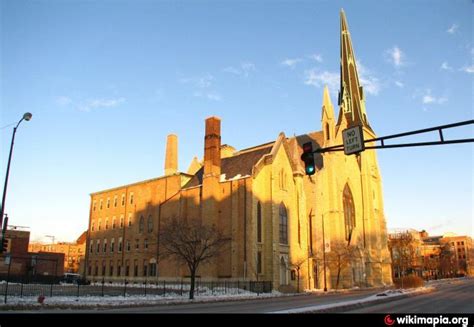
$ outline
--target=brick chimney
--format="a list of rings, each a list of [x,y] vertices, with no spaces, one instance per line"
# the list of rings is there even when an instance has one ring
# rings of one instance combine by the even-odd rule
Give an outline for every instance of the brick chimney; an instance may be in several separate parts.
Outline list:
[[[210,117],[206,119],[205,143],[204,164],[204,168],[202,184],[202,201],[201,214],[202,222],[207,225],[212,225],[216,226],[219,219],[219,204],[222,191],[220,189],[221,159],[221,143],[220,126],[221,120],[217,117]]]
[[[212,176],[220,178],[221,170],[221,130],[220,126],[221,122],[220,118],[214,116],[206,119],[205,140],[204,167],[204,178]]]
[[[167,137],[166,151],[165,164],[165,175],[170,175],[174,174],[178,172],[178,142],[177,135],[173,134],[169,134]]]

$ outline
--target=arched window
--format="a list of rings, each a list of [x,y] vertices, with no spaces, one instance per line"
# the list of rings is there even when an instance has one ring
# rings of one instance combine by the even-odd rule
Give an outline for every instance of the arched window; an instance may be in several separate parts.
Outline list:
[[[343,192],[343,207],[344,211],[345,233],[345,239],[349,241],[352,235],[352,232],[355,226],[355,211],[353,198],[352,194],[348,185],[346,183],[346,185]]]
[[[280,204],[279,213],[279,240],[281,244],[288,244],[288,223],[287,210],[284,204],[282,203]]]
[[[152,232],[153,230],[153,222],[152,215],[149,215],[148,217],[147,224],[147,228],[148,232]]]
[[[139,225],[139,232],[143,232],[144,230],[144,217],[142,216],[140,216]]]
[[[262,242],[262,215],[261,204],[259,201],[257,204],[257,242]]]

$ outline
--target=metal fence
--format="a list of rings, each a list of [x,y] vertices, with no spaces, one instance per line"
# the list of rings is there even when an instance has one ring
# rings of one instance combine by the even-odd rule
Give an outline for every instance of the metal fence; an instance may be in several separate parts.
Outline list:
[[[114,283],[100,282],[89,285],[73,284],[60,284],[56,283],[44,284],[29,283],[1,282],[0,287],[0,294],[3,294],[5,303],[7,303],[9,297],[15,297],[38,296],[42,295],[51,297],[56,296],[81,297],[92,296],[147,296],[151,295],[160,296],[187,296],[190,289],[190,280],[146,282],[142,283],[129,283],[126,279],[121,283]],[[248,292],[255,293],[270,293],[272,290],[272,282],[266,281],[204,281],[196,280],[195,287],[195,296],[208,296],[230,294],[240,294]]]

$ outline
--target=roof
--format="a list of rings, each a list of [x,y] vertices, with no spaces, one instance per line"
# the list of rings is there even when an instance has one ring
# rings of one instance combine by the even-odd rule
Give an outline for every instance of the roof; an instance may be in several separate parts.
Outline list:
[[[221,159],[221,175],[225,175],[225,180],[230,180],[239,176],[247,176],[252,175],[252,169],[263,156],[270,153],[276,141],[266,143],[245,149],[236,152],[234,156]],[[315,143],[316,148],[322,147],[324,139],[323,132],[321,131],[305,134],[294,137],[298,144],[300,153],[302,153],[302,145],[307,142],[312,141]],[[182,188],[188,188],[195,187],[202,184],[203,172],[204,167],[201,167],[187,184]],[[322,157],[319,161],[317,155],[315,155],[316,164],[320,169],[322,166]]]
[[[237,152],[234,156],[221,159],[221,174],[223,174],[227,180],[234,178],[238,175],[244,176],[252,174],[252,169],[259,160],[265,155],[271,152],[273,142],[265,144],[266,145],[262,147],[257,147],[251,148],[252,150],[248,151],[248,148],[244,151]],[[188,188],[197,186],[202,184],[203,170],[202,166],[196,173],[193,177],[183,188]]]

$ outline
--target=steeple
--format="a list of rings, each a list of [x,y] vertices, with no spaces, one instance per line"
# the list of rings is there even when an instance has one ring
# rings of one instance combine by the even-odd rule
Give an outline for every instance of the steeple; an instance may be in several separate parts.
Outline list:
[[[334,125],[335,127],[334,115],[334,109],[330,97],[329,91],[327,85],[326,85],[323,92],[322,115],[322,119],[321,119],[323,134],[324,134],[325,146],[328,144],[331,139],[335,137],[335,132]]]
[[[340,109],[337,125],[339,126],[345,118],[348,126],[362,125],[372,131],[367,119],[363,89],[359,82],[358,74],[356,64],[356,60],[344,11],[341,8],[340,16],[341,24],[340,55],[341,59],[340,66],[340,88],[338,102]]]

